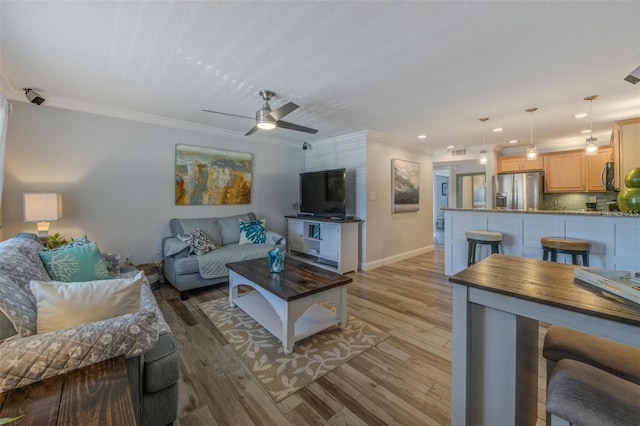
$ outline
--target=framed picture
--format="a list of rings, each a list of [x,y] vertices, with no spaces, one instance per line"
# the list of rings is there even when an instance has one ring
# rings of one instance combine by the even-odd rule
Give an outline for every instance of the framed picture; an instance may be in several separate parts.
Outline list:
[[[448,183],[444,182],[441,185],[441,195],[444,196],[448,195]]]
[[[392,159],[392,213],[419,211],[419,195],[420,173],[420,164],[414,162],[398,159]]]
[[[175,161],[175,205],[213,205],[236,204],[251,204],[252,168],[252,154],[232,151],[227,151],[204,147],[176,144]]]

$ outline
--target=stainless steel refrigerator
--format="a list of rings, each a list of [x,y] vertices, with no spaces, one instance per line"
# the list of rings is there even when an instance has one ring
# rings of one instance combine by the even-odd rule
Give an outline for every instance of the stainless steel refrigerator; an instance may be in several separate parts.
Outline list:
[[[517,210],[536,210],[543,209],[544,203],[544,172],[530,172],[528,173],[500,174],[493,177],[493,190],[494,208],[501,208]]]

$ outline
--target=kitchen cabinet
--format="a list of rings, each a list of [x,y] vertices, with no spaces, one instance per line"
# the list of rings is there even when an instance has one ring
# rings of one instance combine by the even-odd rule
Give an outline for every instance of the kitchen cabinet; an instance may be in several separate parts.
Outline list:
[[[520,155],[516,156],[512,156],[498,157],[498,173],[522,172],[543,170],[544,166],[544,156],[540,155],[535,160],[528,160],[525,155]]]
[[[603,184],[603,172],[607,162],[612,161],[613,156],[611,147],[601,147],[595,155],[585,155],[584,150],[567,151],[547,154],[545,158],[545,192],[605,192],[606,190]]]
[[[587,183],[586,181],[587,189],[586,187],[587,192],[602,192],[606,191],[604,179],[604,172],[606,165],[606,163],[612,161],[612,149],[607,147],[608,148],[600,148],[596,154],[592,155],[585,155],[586,159],[586,171]]]
[[[617,190],[621,190],[625,188],[624,181],[624,177],[628,170],[635,167],[640,167],[640,117],[630,119],[615,121],[611,137],[611,143],[613,151],[613,156],[615,177],[614,184]]]
[[[544,158],[545,182],[545,192],[582,192],[586,191],[586,164],[584,150],[576,150],[557,153],[546,154]]]

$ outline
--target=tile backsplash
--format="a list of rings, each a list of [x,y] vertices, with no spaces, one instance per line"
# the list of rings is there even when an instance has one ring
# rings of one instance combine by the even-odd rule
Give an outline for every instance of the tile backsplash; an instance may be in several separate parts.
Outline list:
[[[567,210],[571,211],[580,210],[586,210],[586,203],[590,201],[590,197],[596,197],[597,206],[596,207],[597,210],[608,210],[608,205],[605,203],[608,201],[617,200],[617,192],[604,192],[600,193],[544,193],[544,210]]]

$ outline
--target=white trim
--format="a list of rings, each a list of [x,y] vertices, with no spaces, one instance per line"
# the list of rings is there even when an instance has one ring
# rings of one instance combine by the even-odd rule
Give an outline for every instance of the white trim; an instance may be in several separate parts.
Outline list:
[[[402,253],[381,259],[370,262],[363,262],[360,266],[360,270],[364,271],[368,271],[373,269],[403,260],[422,254],[434,251],[434,245],[429,245],[413,250]]]
[[[212,126],[194,123],[155,115],[117,108],[82,102],[46,95],[46,101],[42,106],[55,107],[80,112],[89,113],[121,119],[145,123],[160,126],[175,128],[184,130],[235,138],[240,137],[244,137],[244,133],[224,129]],[[291,147],[299,147],[300,141],[290,141],[254,134],[251,137],[260,141],[277,145],[283,145]],[[21,92],[14,92],[8,98],[20,102],[27,102]]]

